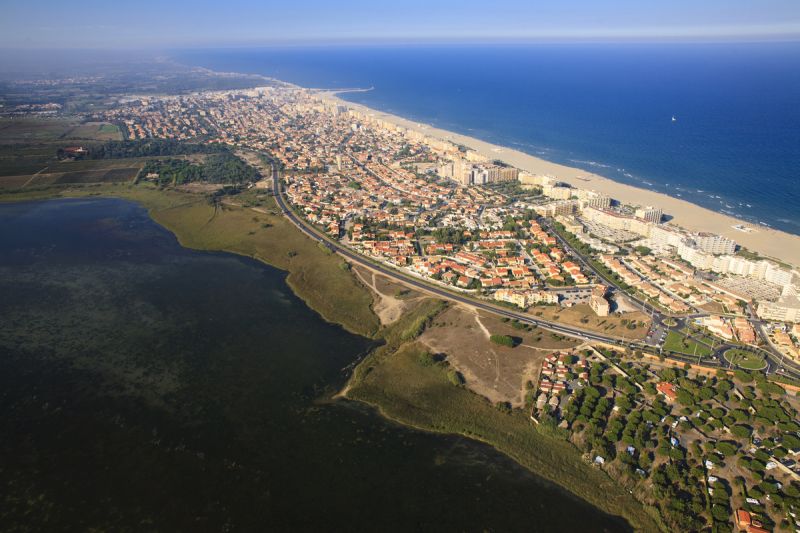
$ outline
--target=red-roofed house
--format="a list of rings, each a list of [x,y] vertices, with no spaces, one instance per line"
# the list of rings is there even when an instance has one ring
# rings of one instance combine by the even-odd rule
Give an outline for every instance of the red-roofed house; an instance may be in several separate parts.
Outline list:
[[[665,382],[661,382],[656,385],[656,389],[662,394],[663,394],[668,401],[672,402],[677,398],[677,394],[674,385],[671,383]]]

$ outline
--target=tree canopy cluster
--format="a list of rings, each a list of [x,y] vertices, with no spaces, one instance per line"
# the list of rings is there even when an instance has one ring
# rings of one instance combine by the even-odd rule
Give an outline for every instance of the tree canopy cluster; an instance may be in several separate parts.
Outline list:
[[[203,153],[216,153],[229,152],[229,148],[225,145],[215,144],[186,143],[167,139],[148,139],[144,140],[109,141],[100,145],[89,147],[89,159],[106,159],[163,156],[185,155]]]
[[[240,184],[255,181],[258,177],[258,172],[253,168],[234,155],[226,152],[209,156],[204,163],[197,164],[181,159],[172,159],[152,160],[147,162],[141,171],[141,175],[146,177],[151,174],[157,174],[156,181],[163,185],[178,185],[193,182]]]

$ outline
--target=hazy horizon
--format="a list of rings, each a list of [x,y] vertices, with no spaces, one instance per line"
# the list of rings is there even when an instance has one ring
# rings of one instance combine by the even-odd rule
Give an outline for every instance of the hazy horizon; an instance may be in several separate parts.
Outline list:
[[[66,9],[56,0],[41,0],[37,2],[12,2],[0,23],[0,49],[140,49],[315,44],[352,44],[492,42],[635,41],[699,41],[800,40],[800,4],[794,0],[766,0],[757,4],[744,0],[710,0],[702,3],[680,0],[662,5],[624,0],[599,3],[588,0],[569,0],[556,5],[542,1],[502,0],[491,4],[470,0],[460,2],[411,0],[400,5],[376,5],[363,0],[348,0],[335,4],[314,0],[290,4],[249,0],[230,0],[222,10],[219,3],[206,0],[172,2],[167,5],[151,0],[130,4],[111,5],[94,0],[79,2]]]

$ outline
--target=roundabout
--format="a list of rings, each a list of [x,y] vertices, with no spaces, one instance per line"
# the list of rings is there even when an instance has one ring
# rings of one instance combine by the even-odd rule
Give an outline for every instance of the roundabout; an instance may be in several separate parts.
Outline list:
[[[762,356],[749,350],[737,348],[728,348],[723,355],[725,360],[733,366],[745,370],[761,370],[765,368],[767,364]]]

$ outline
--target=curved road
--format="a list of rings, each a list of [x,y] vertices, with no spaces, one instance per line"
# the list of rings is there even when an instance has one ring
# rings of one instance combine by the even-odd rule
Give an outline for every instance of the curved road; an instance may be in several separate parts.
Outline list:
[[[463,304],[495,314],[539,327],[557,333],[577,338],[610,344],[625,348],[638,349],[650,348],[655,352],[661,347],[657,344],[650,344],[643,342],[628,341],[622,338],[592,332],[550,321],[534,318],[529,315],[494,305],[487,302],[467,297],[444,289],[417,279],[369,259],[330,239],[297,215],[286,203],[283,197],[278,168],[273,163],[272,168],[273,191],[276,201],[285,216],[299,229],[311,238],[323,244],[333,251],[355,263],[383,274],[397,281],[435,295],[441,298]],[[787,376],[800,377],[800,369],[781,362]],[[694,357],[669,354],[671,359],[697,364]],[[707,364],[701,361],[701,365],[720,369],[724,360],[719,355],[713,363]],[[779,365],[779,361],[772,361],[767,370],[775,373]],[[656,312],[659,323],[664,317],[661,313]]]
[[[331,250],[345,257],[353,262],[376,271],[398,281],[445,299],[463,304],[526,323],[538,326],[554,332],[582,339],[603,342],[624,347],[637,348],[645,347],[645,343],[627,342],[620,338],[587,331],[577,328],[549,321],[533,318],[529,315],[517,312],[451,292],[400,273],[393,269],[371,261],[363,256],[350,250],[329,239],[312,227],[287,206],[282,194],[278,170],[273,166],[273,182],[274,196],[283,213],[294,225],[311,238],[326,245]]]

